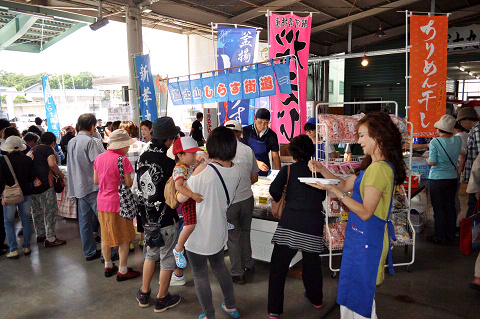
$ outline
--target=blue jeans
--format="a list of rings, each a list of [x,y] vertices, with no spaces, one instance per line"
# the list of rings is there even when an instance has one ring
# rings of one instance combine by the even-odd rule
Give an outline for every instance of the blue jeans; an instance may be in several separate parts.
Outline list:
[[[94,235],[95,221],[98,220],[97,203],[97,198],[98,190],[89,194],[82,198],[77,198],[79,226],[84,256],[87,257],[91,257],[96,253],[97,247]]]
[[[30,248],[31,232],[30,214],[31,208],[31,196],[24,196],[24,200],[20,203],[6,206],[3,206],[4,219],[4,223],[6,235],[8,242],[10,252],[18,251],[15,229],[14,225],[15,221],[15,213],[17,210],[17,205],[19,211],[24,233],[24,241],[22,247],[25,248]]]

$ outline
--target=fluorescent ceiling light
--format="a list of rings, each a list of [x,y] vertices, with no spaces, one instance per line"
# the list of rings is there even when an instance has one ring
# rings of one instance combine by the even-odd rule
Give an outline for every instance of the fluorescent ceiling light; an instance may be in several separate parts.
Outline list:
[[[467,73],[471,76],[474,76],[474,73],[471,71]]]
[[[465,69],[462,65],[461,67],[460,65],[459,70],[463,72],[464,70],[465,72]]]

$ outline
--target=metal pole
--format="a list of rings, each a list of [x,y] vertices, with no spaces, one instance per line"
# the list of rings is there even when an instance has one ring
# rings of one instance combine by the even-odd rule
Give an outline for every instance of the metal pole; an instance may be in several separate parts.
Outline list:
[[[348,53],[351,53],[352,47],[352,32],[353,24],[351,21],[348,25]]]
[[[127,6],[126,17],[127,39],[128,60],[129,70],[129,103],[132,117],[132,121],[139,125],[139,106],[137,96],[137,89],[136,76],[134,62],[134,54],[142,54],[142,42],[138,38],[139,32],[141,35],[141,24],[140,26],[140,30],[138,30],[138,23],[140,15],[140,11],[138,8],[131,6]]]
[[[436,13],[435,12],[436,1],[435,0],[431,0],[431,8],[430,13],[432,14]]]

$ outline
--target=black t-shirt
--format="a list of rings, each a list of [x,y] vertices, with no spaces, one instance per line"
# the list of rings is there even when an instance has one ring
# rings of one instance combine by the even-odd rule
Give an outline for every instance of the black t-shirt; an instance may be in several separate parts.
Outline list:
[[[8,156],[18,182],[22,190],[23,196],[32,195],[33,187],[32,183],[36,176],[35,173],[32,159],[25,155],[20,152],[13,152],[4,156],[0,156],[0,193],[4,193],[3,192],[5,185],[12,186],[14,185],[14,179],[6,162],[4,157]]]
[[[159,217],[161,212],[165,206],[164,188],[167,181],[172,175],[175,161],[166,156],[167,148],[165,145],[157,146],[150,144],[148,148],[140,157],[136,165],[136,173],[138,190],[141,192],[139,198],[139,206],[143,222],[149,221],[156,222]],[[167,207],[161,221],[161,227],[172,225],[178,218],[178,213],[167,205]]]
[[[192,124],[192,130],[193,128],[192,136],[191,136],[194,140],[199,141],[203,141],[203,130],[201,122],[197,120],[195,120]]]
[[[55,155],[54,149],[50,145],[36,145],[29,153],[29,156],[33,158],[34,169],[36,176],[40,181],[42,185],[36,186],[34,182],[34,187],[33,194],[40,194],[48,190],[50,186],[48,177],[50,169],[47,158],[51,155]]]
[[[103,140],[105,132],[105,127],[103,126],[97,126],[96,128],[97,130],[100,134]]]

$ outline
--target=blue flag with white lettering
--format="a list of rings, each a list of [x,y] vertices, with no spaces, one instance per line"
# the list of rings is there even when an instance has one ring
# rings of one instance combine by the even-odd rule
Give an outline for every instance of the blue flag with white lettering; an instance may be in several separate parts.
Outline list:
[[[157,100],[155,96],[155,89],[154,80],[152,75],[149,55],[136,56],[135,58],[136,72],[140,90],[140,98],[139,103],[141,111],[141,115],[143,120],[148,120],[152,121],[152,122],[158,118],[157,109]],[[133,112],[138,112],[138,110],[133,110]]]
[[[43,91],[44,95],[46,114],[48,127],[48,131],[54,133],[57,138],[61,138],[60,131],[60,122],[59,124],[57,109],[54,101],[49,83],[47,76],[42,76]]]

